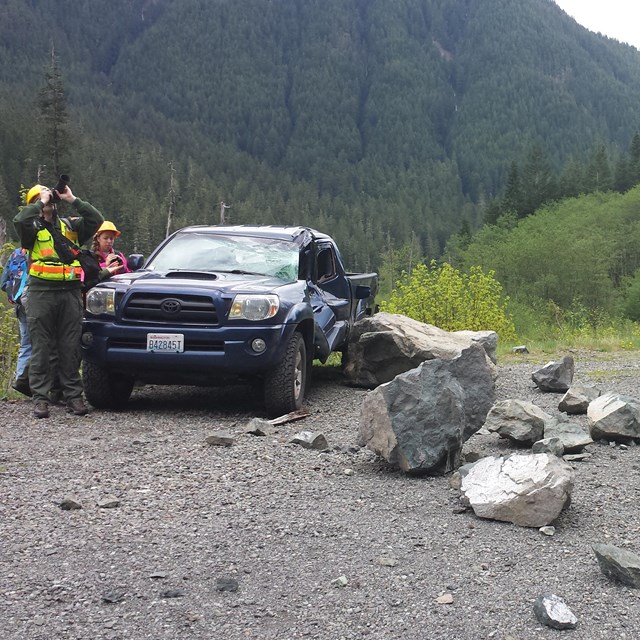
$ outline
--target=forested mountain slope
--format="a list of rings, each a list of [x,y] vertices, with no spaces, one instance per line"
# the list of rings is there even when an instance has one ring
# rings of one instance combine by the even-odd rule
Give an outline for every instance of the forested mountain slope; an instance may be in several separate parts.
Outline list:
[[[53,45],[64,80],[73,145],[65,167],[83,193],[123,225],[126,241],[146,251],[164,234],[171,174],[177,195],[175,224],[216,221],[220,199],[230,203],[234,222],[280,222],[313,224],[337,234],[353,267],[375,267],[383,246],[416,240],[422,253],[436,255],[465,220],[473,228],[480,224],[482,202],[500,192],[512,161],[521,159],[537,144],[558,170],[570,158],[587,154],[598,143],[625,152],[640,121],[640,51],[584,30],[549,0],[112,0],[9,0],[0,7],[0,193],[3,218],[12,217],[19,183],[32,184],[39,165],[52,165],[38,153],[37,97]]]

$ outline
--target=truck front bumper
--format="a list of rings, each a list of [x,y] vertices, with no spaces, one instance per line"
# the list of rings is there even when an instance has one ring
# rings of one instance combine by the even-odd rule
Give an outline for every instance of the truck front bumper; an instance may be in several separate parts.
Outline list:
[[[164,326],[160,328],[147,326],[119,326],[113,323],[85,320],[83,324],[82,339],[83,358],[112,371],[143,379],[166,379],[166,383],[187,377],[220,378],[227,376],[254,376],[268,371],[282,360],[289,338],[296,328],[296,324],[284,324],[269,326],[246,326],[217,328],[192,328]],[[147,337],[148,333],[182,334],[184,338],[184,352],[147,352]]]

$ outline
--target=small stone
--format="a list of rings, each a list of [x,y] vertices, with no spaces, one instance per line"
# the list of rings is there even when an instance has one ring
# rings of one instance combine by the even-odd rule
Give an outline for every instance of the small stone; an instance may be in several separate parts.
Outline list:
[[[216,590],[224,592],[237,592],[239,587],[239,583],[236,579],[228,577],[217,578],[216,585]]]
[[[342,587],[346,587],[348,583],[348,578],[344,575],[342,575],[337,578],[331,581],[332,586],[342,588]]]
[[[322,451],[328,449],[328,443],[325,436],[321,433],[316,433],[308,431],[302,431],[294,436],[291,441],[293,444],[297,444],[308,449],[320,450]]]
[[[104,509],[112,508],[116,508],[120,506],[120,500],[114,497],[108,497],[98,502],[98,508],[106,508]]]
[[[78,510],[82,509],[82,505],[75,499],[70,497],[66,497],[58,504],[62,510]]]
[[[381,555],[383,556],[378,557],[377,562],[379,565],[393,567],[397,565],[397,559],[393,557],[389,556]]]
[[[344,474],[348,476],[353,476],[354,474],[354,470],[350,468],[346,468],[344,471]]]
[[[268,421],[260,418],[254,418],[245,426],[245,432],[249,434],[261,437],[271,435],[273,432],[273,428],[272,424]]]
[[[447,592],[441,595],[437,598],[436,597],[436,602],[439,604],[453,604],[454,600],[453,596],[452,594]]]
[[[554,535],[556,530],[554,526],[544,526],[539,528],[539,531],[543,534],[547,536],[552,536]]]
[[[102,601],[108,604],[114,604],[120,602],[124,599],[125,595],[125,591],[115,590],[117,591],[108,592],[102,596]]]
[[[570,462],[579,462],[588,460],[593,457],[591,453],[579,453],[577,454],[566,454],[562,456],[565,461]]]
[[[154,579],[164,579],[168,576],[165,572],[157,571],[152,573],[149,576],[149,578]]]
[[[161,597],[166,598],[175,598],[184,597],[185,593],[181,590],[177,589],[171,589],[164,591],[161,593]]]
[[[205,439],[206,443],[211,446],[223,446],[228,447],[233,445],[234,441],[234,437],[231,433],[224,431],[219,431],[212,434]]]
[[[553,594],[547,593],[539,596],[534,603],[534,611],[538,621],[545,625],[558,630],[573,629],[577,627],[577,618],[567,606],[561,598]]]

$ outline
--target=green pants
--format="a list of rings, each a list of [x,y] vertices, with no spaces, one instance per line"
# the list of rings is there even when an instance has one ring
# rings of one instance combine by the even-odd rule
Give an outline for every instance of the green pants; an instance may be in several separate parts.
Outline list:
[[[53,387],[55,373],[49,364],[52,351],[58,354],[58,374],[64,400],[68,401],[81,397],[83,389],[79,371],[81,359],[80,343],[83,311],[82,297],[80,289],[35,290],[30,288],[25,307],[32,351],[29,367],[29,385],[33,393],[33,402],[49,402],[49,393]]]

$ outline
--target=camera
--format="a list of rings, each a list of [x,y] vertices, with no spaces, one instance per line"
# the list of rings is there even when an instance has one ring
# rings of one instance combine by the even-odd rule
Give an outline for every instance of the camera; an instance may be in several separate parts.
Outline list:
[[[69,176],[66,174],[61,174],[58,181],[56,185],[52,190],[52,198],[53,202],[61,200],[60,199],[56,192],[62,193],[66,190],[70,180]]]

